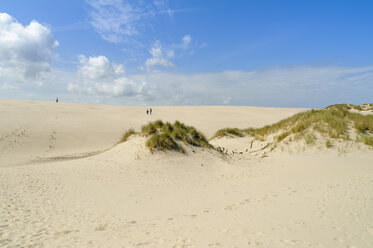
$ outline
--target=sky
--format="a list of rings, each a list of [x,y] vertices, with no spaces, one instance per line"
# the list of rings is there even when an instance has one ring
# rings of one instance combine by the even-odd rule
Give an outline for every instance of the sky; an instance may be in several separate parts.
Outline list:
[[[53,101],[58,97],[61,102],[151,106],[162,105],[236,105],[284,107],[302,107],[321,108],[338,103],[373,103],[373,1],[330,1],[226,0],[73,0],[56,1],[36,0],[0,0],[0,98],[45,101]]]

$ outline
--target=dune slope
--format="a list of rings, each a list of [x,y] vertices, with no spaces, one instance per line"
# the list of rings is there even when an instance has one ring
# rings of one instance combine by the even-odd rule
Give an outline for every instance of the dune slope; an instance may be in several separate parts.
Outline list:
[[[240,154],[230,154],[226,156],[212,149],[198,148],[185,145],[185,153],[171,152],[156,152],[152,154],[145,146],[146,138],[138,135],[131,136],[126,142],[116,145],[123,131],[131,127],[139,130],[140,126],[151,120],[160,119],[171,122],[178,119],[196,127],[211,137],[216,130],[228,126],[244,128],[250,126],[262,126],[273,123],[300,111],[299,109],[286,109],[246,107],[157,107],[153,116],[144,116],[144,108],[111,106],[41,103],[0,100],[0,112],[6,119],[1,124],[1,139],[0,196],[0,247],[222,247],[370,247],[373,242],[373,196],[373,154],[371,149],[351,149],[341,153],[335,148],[320,150],[316,148],[292,153],[279,149],[265,156],[244,156]],[[230,139],[225,137],[214,141],[234,146],[250,146],[246,138]],[[54,148],[48,152],[50,134],[55,131]],[[19,142],[8,146],[13,137]],[[222,109],[227,112],[223,118],[219,113]],[[13,130],[21,128],[20,134]],[[94,151],[102,151],[95,154],[88,154]]]

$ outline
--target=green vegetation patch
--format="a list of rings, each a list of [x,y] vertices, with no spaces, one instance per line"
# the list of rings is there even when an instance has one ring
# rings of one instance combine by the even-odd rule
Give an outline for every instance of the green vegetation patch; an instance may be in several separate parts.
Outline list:
[[[373,136],[364,135],[363,137],[363,141],[366,145],[373,146]]]
[[[333,147],[332,146],[332,142],[329,140],[327,140],[325,144],[327,148]]]
[[[153,153],[154,149],[159,151],[172,150],[176,150],[180,152],[184,152],[182,145],[177,143],[177,141],[183,142],[183,143],[198,147],[212,148],[212,146],[208,141],[204,135],[193,127],[192,126],[188,126],[178,121],[176,121],[172,124],[168,122],[164,123],[160,120],[156,120],[158,121],[148,123],[142,127],[142,133],[146,136],[150,136],[146,144]]]
[[[349,140],[348,129],[351,124],[360,134],[363,142],[368,145],[372,144],[373,124],[373,115],[363,115],[350,112],[351,109],[355,109],[360,110],[364,108],[351,104],[338,104],[329,106],[325,109],[307,111],[299,113],[271,125],[268,125],[261,128],[249,128],[245,129],[229,128],[218,130],[213,137],[234,136],[242,137],[248,135],[252,136],[259,140],[265,140],[270,135],[279,135],[274,139],[278,142],[281,142],[286,139],[288,140],[286,141],[303,139],[309,145],[315,144],[317,137],[316,133],[319,133],[321,136],[333,139],[339,139]],[[332,143],[328,139],[326,146],[330,147]]]
[[[370,132],[368,133],[373,133],[373,115],[367,115],[365,116],[360,114],[354,113],[350,113],[349,116],[353,121],[354,122],[354,126],[359,132],[363,133]]]
[[[154,149],[155,150],[163,151],[167,150],[174,150],[182,152],[184,152],[184,151],[181,146],[178,145],[170,135],[166,134],[155,133],[147,140],[146,145],[150,150],[152,153]]]
[[[256,129],[252,128],[244,129],[229,129],[232,130],[238,130],[237,132],[244,134],[250,135],[256,137],[265,137],[271,134],[274,134],[278,132],[282,133],[277,137],[277,141],[281,141],[290,135],[302,134],[307,130],[309,130],[312,126],[320,132],[327,133],[331,137],[336,138],[342,135],[347,130],[348,126],[348,122],[346,118],[347,112],[342,110],[332,109],[326,110],[312,110],[296,114],[292,116],[274,124],[265,126],[261,128]],[[225,134],[227,129],[223,129],[217,131],[214,137],[220,137]]]

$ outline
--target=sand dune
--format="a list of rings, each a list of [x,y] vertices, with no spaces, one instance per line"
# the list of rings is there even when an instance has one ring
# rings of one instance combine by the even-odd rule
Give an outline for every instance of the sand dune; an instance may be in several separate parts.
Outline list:
[[[336,149],[323,150],[313,149],[294,153],[278,150],[267,156],[225,156],[214,150],[186,147],[187,155],[174,152],[159,152],[152,154],[144,147],[145,137],[131,136],[127,142],[115,145],[124,131],[131,127],[138,129],[148,121],[159,119],[167,121],[179,120],[196,127],[210,138],[217,129],[227,127],[258,127],[278,121],[305,109],[291,109],[248,107],[154,107],[154,115],[146,116],[144,107],[129,107],[0,100],[0,247],[251,247],[372,247],[373,241],[373,166],[373,154],[371,149],[351,149],[342,153]],[[249,146],[248,140],[223,138],[213,141],[217,144],[226,144],[232,147]]]
[[[153,115],[146,115],[146,107],[128,107],[65,103],[21,101],[5,100],[0,100],[0,111],[1,115],[0,132],[0,166],[6,166],[24,163],[50,157],[80,157],[109,149],[118,142],[121,136],[127,129],[132,128],[139,130],[141,126],[150,121],[160,119],[171,122],[178,120],[197,127],[208,137],[212,136],[216,130],[229,126],[242,127],[252,126],[257,127],[275,122],[305,109],[264,108],[254,107],[153,107]]]

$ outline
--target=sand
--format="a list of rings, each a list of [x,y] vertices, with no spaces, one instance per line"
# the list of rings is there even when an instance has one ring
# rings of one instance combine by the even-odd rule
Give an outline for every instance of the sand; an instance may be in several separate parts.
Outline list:
[[[153,116],[147,116],[144,107],[130,107],[0,100],[0,247],[281,247],[373,247],[373,152],[368,149],[348,149],[342,153],[334,149],[323,150],[313,149],[297,152],[277,151],[265,156],[224,156],[213,150],[186,147],[187,155],[172,152],[151,154],[145,147],[145,137],[131,137],[127,142],[115,145],[124,131],[132,127],[138,130],[146,122],[161,119],[167,121],[179,120],[197,128],[210,138],[217,129],[227,127],[258,127],[273,123],[306,109],[265,108],[257,107],[153,107]],[[212,142],[234,146],[247,146],[244,139],[223,139]]]

